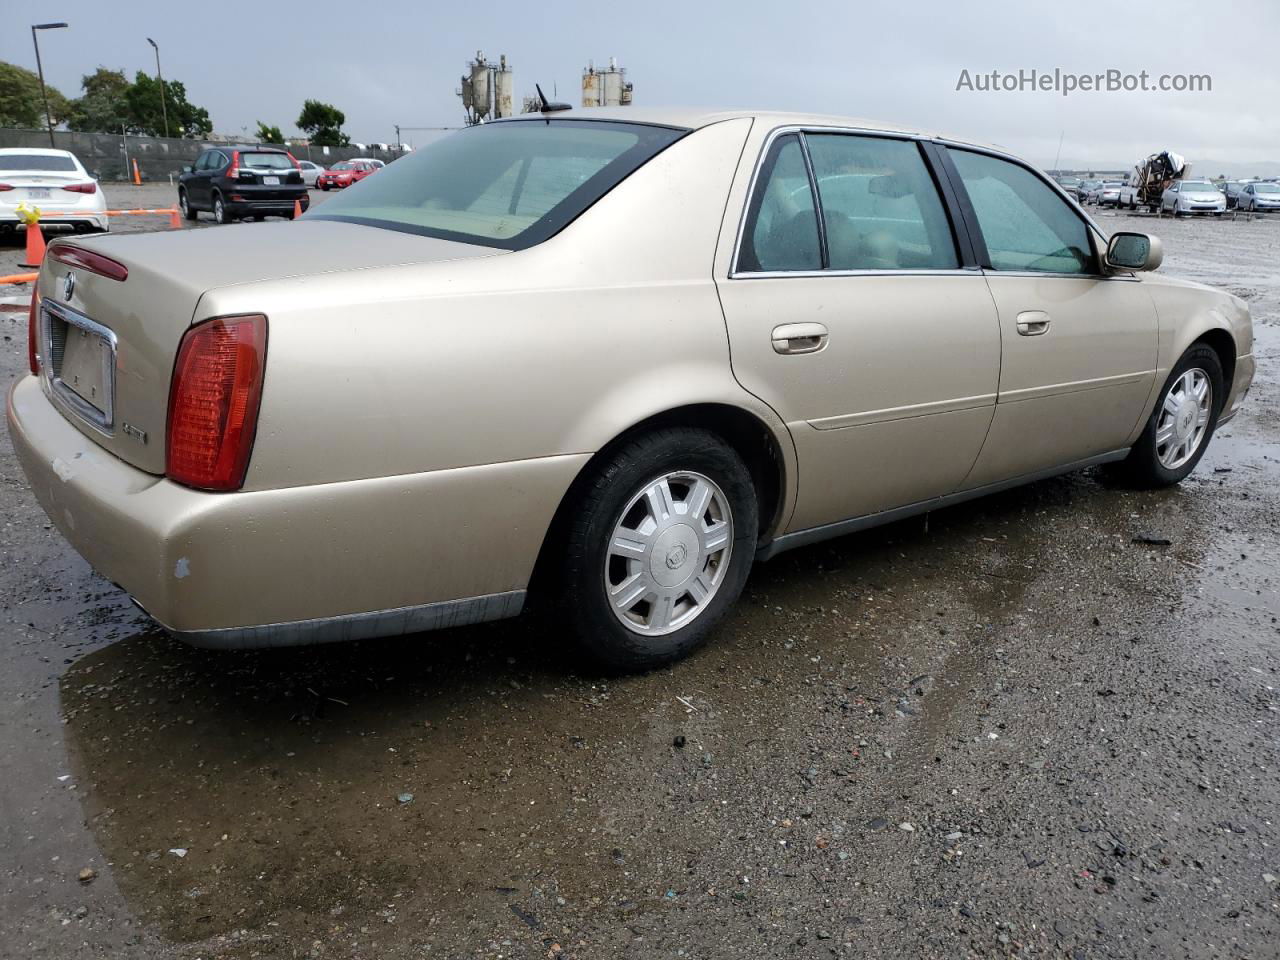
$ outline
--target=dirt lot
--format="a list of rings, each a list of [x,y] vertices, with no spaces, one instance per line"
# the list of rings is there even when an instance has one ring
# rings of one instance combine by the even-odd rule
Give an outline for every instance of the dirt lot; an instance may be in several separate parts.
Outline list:
[[[1153,229],[1166,240],[1166,271],[1220,285],[1250,300],[1257,325],[1259,377],[1245,412],[1216,438],[1197,472],[1178,488],[1153,494],[1114,489],[1090,471],[786,555],[755,570],[743,601],[707,650],[671,670],[619,681],[578,673],[551,625],[527,619],[388,642],[269,653],[209,654],[171,643],[60,539],[29,494],[6,439],[0,450],[0,955],[16,957],[980,957],[1280,957],[1280,222],[1157,221],[1100,213],[1103,227]],[[0,384],[25,372],[25,315],[1,319]],[[168,188],[113,188],[111,202],[144,207],[172,202]],[[1134,543],[1136,535],[1167,537],[1169,547]]]

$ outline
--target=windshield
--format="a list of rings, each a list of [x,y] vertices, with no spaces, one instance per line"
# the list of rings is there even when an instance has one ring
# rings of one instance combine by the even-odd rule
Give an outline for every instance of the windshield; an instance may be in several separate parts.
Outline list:
[[[243,166],[254,168],[279,169],[293,169],[293,164],[288,155],[274,152],[241,152],[240,161]]]
[[[1270,183],[1260,183],[1254,185],[1254,193],[1280,193],[1280,186]]]
[[[431,143],[329,201],[308,218],[352,222],[424,235],[509,249],[524,249],[553,236],[632,172],[687,132],[679,129],[623,122],[537,119],[477,125]]]
[[[335,171],[340,170],[348,170],[353,169],[353,164],[349,161],[343,161],[333,165],[330,169]]]
[[[66,156],[35,154],[9,154],[0,156],[0,170],[7,171],[21,171],[36,170],[43,171],[76,172],[77,168],[75,161],[72,157]]]
[[[1184,192],[1216,192],[1216,188],[1211,183],[1200,181],[1184,181],[1180,189]]]

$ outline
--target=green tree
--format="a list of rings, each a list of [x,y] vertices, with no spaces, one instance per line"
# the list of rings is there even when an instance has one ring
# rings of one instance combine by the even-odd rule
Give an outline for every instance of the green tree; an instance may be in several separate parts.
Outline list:
[[[132,119],[128,110],[127,95],[131,85],[122,70],[111,70],[100,66],[95,72],[82,78],[83,95],[72,103],[68,125],[73,131],[103,133],[117,133],[132,126]]]
[[[345,121],[345,114],[335,106],[309,99],[305,101],[297,122],[299,129],[305,131],[313,144],[328,146],[347,146],[350,141],[349,136],[342,132],[341,128]]]
[[[201,139],[211,132],[212,126],[207,110],[188,103],[184,85],[179,81],[164,81],[164,94],[166,98],[163,102],[160,81],[139,70],[125,96],[132,127],[137,132],[153,136],[163,136],[165,131],[164,117],[167,110],[169,136]]]
[[[269,126],[261,121],[257,121],[257,136],[260,141],[273,144],[285,144],[285,139],[279,127],[273,125]]]
[[[43,128],[46,124],[45,112],[38,75],[30,71],[12,64],[0,61],[0,126],[10,127]],[[46,85],[50,111],[55,125],[66,119],[69,112],[69,104],[65,97],[55,89]]]

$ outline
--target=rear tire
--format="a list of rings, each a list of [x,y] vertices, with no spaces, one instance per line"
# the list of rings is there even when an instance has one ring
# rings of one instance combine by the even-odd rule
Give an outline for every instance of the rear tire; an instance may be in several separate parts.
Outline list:
[[[213,197],[213,212],[216,222],[224,225],[232,223],[234,220],[227,209],[221,194],[216,192]]]
[[[1116,465],[1113,470],[1122,480],[1135,487],[1151,489],[1171,486],[1181,481],[1195,469],[1212,439],[1226,395],[1222,366],[1217,353],[1204,343],[1196,343],[1186,352],[1173,369],[1157,396],[1156,404],[1141,435],[1127,458]],[[1195,390],[1189,388],[1202,379],[1208,383],[1208,401],[1197,405],[1191,403]],[[1196,431],[1197,421],[1193,418],[1197,413],[1205,416],[1202,432]],[[1177,445],[1185,441],[1188,447],[1184,452]]]
[[[565,507],[570,510],[563,531],[559,610],[582,653],[609,670],[625,672],[648,670],[682,658],[706,642],[715,625],[740,594],[754,559],[758,530],[758,502],[749,471],[737,453],[720,436],[702,429],[675,426],[629,441],[572,486]]]

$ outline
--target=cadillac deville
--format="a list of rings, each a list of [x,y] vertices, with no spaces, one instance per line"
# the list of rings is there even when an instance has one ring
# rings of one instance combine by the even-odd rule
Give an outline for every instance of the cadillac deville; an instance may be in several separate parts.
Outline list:
[[[531,114],[467,129],[417,151],[291,222],[53,242],[31,306],[30,375],[16,381],[6,404],[11,436],[35,494],[66,540],[179,639],[211,648],[281,645],[394,635],[515,615],[537,595],[592,657],[620,670],[671,662],[698,646],[739,595],[753,563],[785,550],[1045,477],[1103,464],[1145,487],[1176,484],[1196,467],[1217,426],[1237,413],[1254,375],[1250,313],[1237,296],[1159,274],[1161,242],[1141,233],[1104,234],[1057,185],[1028,164],[995,148],[877,123],[820,116],[631,110]]]

